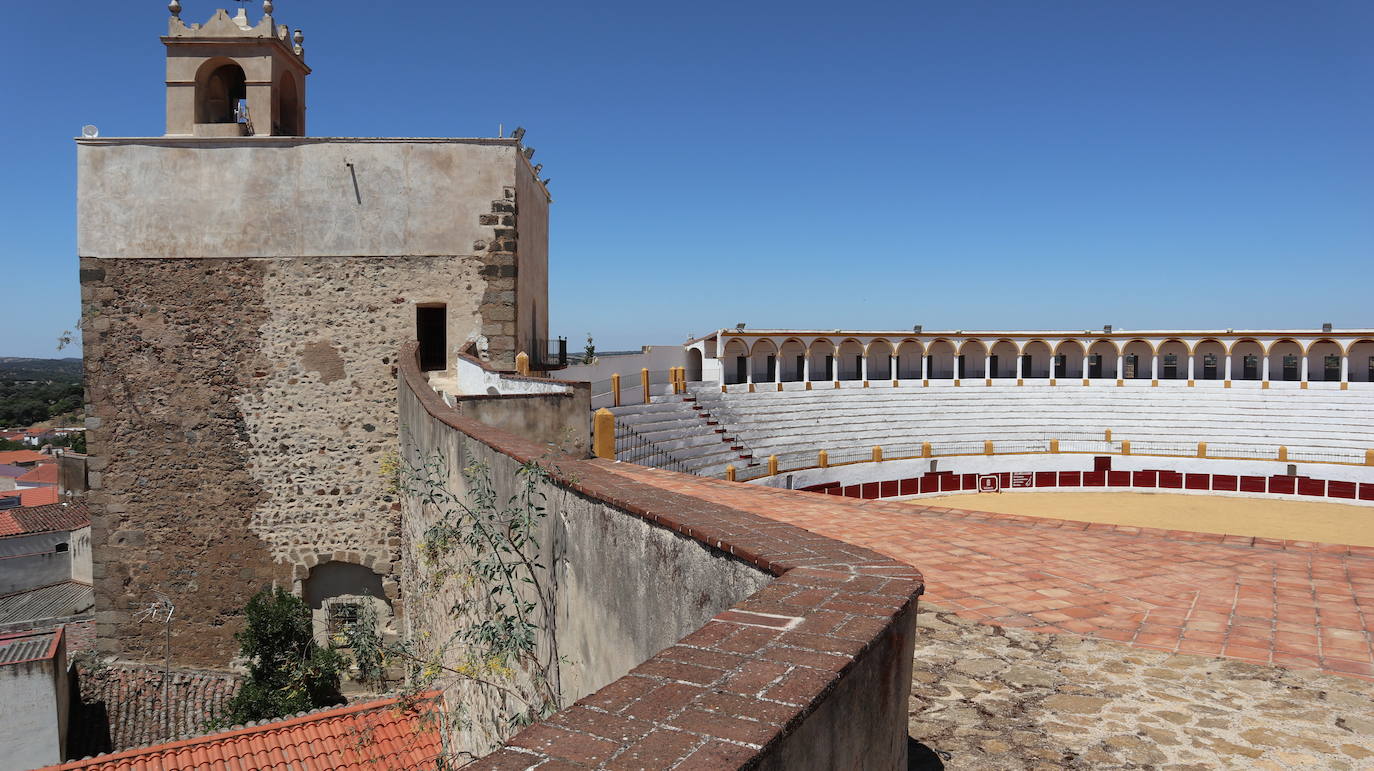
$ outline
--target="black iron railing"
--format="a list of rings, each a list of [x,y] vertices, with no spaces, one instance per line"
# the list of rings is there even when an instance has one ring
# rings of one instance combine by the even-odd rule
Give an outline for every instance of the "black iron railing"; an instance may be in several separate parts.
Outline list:
[[[562,336],[553,341],[545,339],[536,341],[533,347],[534,355],[530,363],[531,369],[538,371],[546,371],[568,367],[567,339]]]
[[[671,453],[629,426],[617,420],[615,431],[615,451],[617,460],[685,473],[692,473],[686,462]]]

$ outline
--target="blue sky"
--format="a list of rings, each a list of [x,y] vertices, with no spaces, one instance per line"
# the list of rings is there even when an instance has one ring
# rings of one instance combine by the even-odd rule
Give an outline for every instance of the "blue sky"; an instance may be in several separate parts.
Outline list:
[[[551,333],[568,335],[575,350],[590,330],[603,350],[671,342],[741,321],[757,327],[935,328],[1258,327],[1374,326],[1370,262],[1374,243],[1374,5],[1366,0],[1245,0],[868,2],[521,3],[277,0],[277,17],[306,34],[310,133],[317,135],[478,136],[522,125],[552,181]],[[107,136],[162,133],[164,4],[141,2],[7,4],[0,156],[0,355],[53,356],[57,334],[79,318],[74,237],[74,134],[92,122]],[[202,21],[228,0],[183,0],[185,19]]]

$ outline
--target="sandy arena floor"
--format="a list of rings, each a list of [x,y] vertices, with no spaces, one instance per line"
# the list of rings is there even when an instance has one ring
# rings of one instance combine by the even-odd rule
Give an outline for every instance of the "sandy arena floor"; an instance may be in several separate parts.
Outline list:
[[[1177,494],[1124,492],[1008,492],[965,494],[915,499],[908,503],[926,506],[947,506],[998,513],[1142,527],[1365,546],[1374,546],[1374,508],[1334,503]]]

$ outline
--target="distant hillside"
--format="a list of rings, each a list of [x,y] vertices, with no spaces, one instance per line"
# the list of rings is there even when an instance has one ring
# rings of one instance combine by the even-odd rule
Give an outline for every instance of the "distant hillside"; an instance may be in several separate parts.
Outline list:
[[[78,358],[49,359],[0,357],[0,426],[26,426],[64,416],[78,417],[83,404],[82,361]]]
[[[57,359],[50,359],[7,357],[0,357],[0,380],[12,381],[17,380],[79,382],[82,377],[82,359],[73,357]]]

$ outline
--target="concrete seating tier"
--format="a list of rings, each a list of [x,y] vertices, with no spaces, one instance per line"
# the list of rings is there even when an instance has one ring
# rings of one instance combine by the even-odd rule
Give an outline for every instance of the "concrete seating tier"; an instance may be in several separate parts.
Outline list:
[[[617,420],[625,420],[656,443],[689,454],[694,473],[716,475],[729,463],[742,466],[728,446],[747,446],[755,464],[777,454],[783,466],[803,465],[824,448],[834,461],[866,456],[876,444],[892,453],[919,447],[921,442],[966,444],[972,453],[986,439],[1004,446],[1053,438],[1065,442],[1102,440],[1108,428],[1116,440],[1184,446],[1206,442],[1217,451],[1268,452],[1283,444],[1293,453],[1330,451],[1336,457],[1362,458],[1364,450],[1374,447],[1374,394],[1355,390],[1140,389],[1012,385],[974,388],[895,388],[794,390],[723,394],[709,386],[692,389],[692,403],[677,397],[659,397],[654,404],[617,408]],[[707,413],[720,425],[708,429],[696,415]],[[720,443],[719,427],[733,441]]]
[[[653,403],[609,408],[616,418],[617,425],[630,427],[641,439],[652,443],[651,447],[631,447],[617,452],[617,460],[655,465],[651,457],[662,458],[656,453],[667,453],[672,459],[692,473],[708,476],[722,475],[727,465],[743,466],[752,462],[747,453],[737,449],[740,445],[708,421],[714,419],[699,412],[692,401],[686,401],[680,396],[660,396]]]

